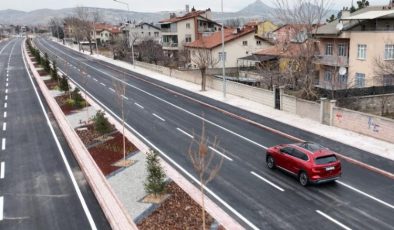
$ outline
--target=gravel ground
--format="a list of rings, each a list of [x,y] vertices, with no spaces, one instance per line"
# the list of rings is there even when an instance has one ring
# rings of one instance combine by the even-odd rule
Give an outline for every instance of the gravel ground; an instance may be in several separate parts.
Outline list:
[[[146,155],[142,152],[138,152],[127,159],[129,159],[137,161],[133,165],[125,169],[116,172],[107,178],[110,184],[121,201],[133,219],[135,219],[139,216],[146,210],[152,206],[152,204],[139,202],[146,194],[144,188],[144,184],[147,174],[145,167],[146,159]]]

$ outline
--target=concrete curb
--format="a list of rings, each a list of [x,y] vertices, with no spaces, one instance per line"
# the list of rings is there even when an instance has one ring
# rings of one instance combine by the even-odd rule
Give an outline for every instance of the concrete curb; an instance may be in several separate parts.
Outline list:
[[[27,53],[25,43],[23,45],[23,53],[26,59],[35,79],[38,84],[45,99],[55,118],[67,141],[87,180],[112,228],[121,230],[126,229],[138,229],[134,222],[132,220],[127,211],[117,197],[109,184],[78,136],[68,123],[65,116],[53,97],[51,95],[44,82],[40,77]]]
[[[201,199],[200,190],[195,186],[176,170],[168,163],[161,159],[161,164],[167,175],[170,178],[177,184],[197,203],[201,206],[202,202]],[[229,215],[221,208],[208,197],[205,194],[205,207],[206,211],[224,227],[227,229],[244,229],[240,224]],[[80,87],[76,86],[80,89],[81,94],[87,101],[90,105],[105,112],[110,123],[112,123],[118,131],[122,133],[123,128],[121,122],[119,121],[88,95]],[[132,143],[141,151],[145,153],[149,151],[151,147],[149,147],[135,135],[127,129],[125,129],[125,137]],[[75,85],[73,80],[69,78],[71,82],[71,84]]]

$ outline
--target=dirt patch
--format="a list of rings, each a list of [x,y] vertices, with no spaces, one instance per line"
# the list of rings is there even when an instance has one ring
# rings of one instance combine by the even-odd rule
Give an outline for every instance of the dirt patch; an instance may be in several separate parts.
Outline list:
[[[166,186],[167,192],[172,195],[162,203],[153,213],[138,224],[138,228],[142,230],[149,229],[175,229],[179,230],[188,229],[188,230],[195,229],[202,230],[202,218],[201,208],[196,202],[175,183],[171,182]],[[207,212],[206,214],[206,229],[210,229],[210,227],[214,220]]]
[[[60,107],[66,116],[71,114],[76,110],[82,109],[87,106],[80,107],[79,107],[75,105],[71,105],[68,103],[67,102],[68,98],[69,100],[70,98],[69,94],[64,94],[66,95],[63,95],[55,97],[55,99]],[[57,81],[48,80],[48,82],[53,82],[50,84],[52,84]],[[54,87],[52,88],[56,87],[56,85],[51,87]],[[47,85],[48,89],[50,85],[49,86]],[[84,103],[85,103],[85,101],[81,102]],[[88,106],[90,105],[86,105]]]
[[[48,89],[51,90],[55,89],[58,85],[58,82],[54,80],[50,79],[51,80],[45,80],[44,82]]]
[[[89,151],[96,163],[99,167],[104,175],[106,176],[111,173],[120,168],[114,165],[117,162],[123,158],[123,137],[121,133],[118,132],[113,135],[110,135],[114,138],[97,146],[90,148]],[[126,139],[126,156],[128,156],[137,150],[135,146]]]
[[[40,76],[49,76],[50,74],[46,71],[43,69],[36,71],[38,72]]]
[[[77,129],[76,131],[83,143],[87,146],[91,145],[95,143],[99,143],[98,138],[102,136],[102,135],[95,130],[93,124],[88,124],[90,125],[85,125],[78,128],[87,128],[84,130],[79,130]]]

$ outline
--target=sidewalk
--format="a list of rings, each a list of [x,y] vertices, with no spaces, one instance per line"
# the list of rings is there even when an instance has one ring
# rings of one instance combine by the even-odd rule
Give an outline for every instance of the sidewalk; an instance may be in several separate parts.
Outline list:
[[[209,89],[204,92],[200,92],[200,85],[167,76],[160,73],[136,66],[130,64],[125,62],[116,60],[97,54],[91,55],[88,51],[83,52],[88,56],[92,56],[98,59],[135,72],[160,81],[164,82],[207,97],[245,110],[292,126],[330,139],[374,154],[394,161],[394,144],[346,130],[331,126],[324,125],[312,120],[300,117],[300,116],[282,111],[236,96],[228,94],[225,100],[221,91]],[[78,51],[77,47],[66,46]]]

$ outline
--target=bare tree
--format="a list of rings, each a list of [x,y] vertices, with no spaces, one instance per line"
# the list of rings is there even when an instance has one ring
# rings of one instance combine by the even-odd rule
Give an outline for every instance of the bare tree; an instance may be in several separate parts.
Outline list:
[[[217,149],[219,142],[215,136],[213,143],[209,147],[209,140],[206,135],[204,121],[202,124],[202,130],[200,140],[198,140],[194,134],[193,139],[190,145],[189,149],[188,154],[192,162],[194,168],[198,176],[200,184],[201,199],[202,205],[202,213],[203,229],[206,230],[205,203],[204,194],[205,188],[209,182],[213,180],[218,174],[223,163],[223,158],[221,155],[219,159],[214,159],[216,155],[211,149]]]
[[[213,57],[212,52],[210,49],[205,48],[204,44],[199,48],[195,48],[191,50],[191,61],[196,64],[201,73],[201,89],[202,91],[206,91],[206,77],[207,79],[206,72],[209,67],[210,68],[214,67],[215,65],[219,63],[219,60]]]
[[[298,44],[297,47],[289,57],[289,61],[296,65],[289,66],[291,74],[291,76],[295,86],[301,89],[301,97],[308,99],[313,99],[317,98],[317,94],[314,91],[314,84],[316,76],[314,60],[316,53],[316,46],[315,42],[311,36],[311,34],[315,33],[327,15],[332,4],[332,0],[278,0],[272,2],[276,9],[274,12],[277,18],[284,24],[292,25],[292,32],[287,40],[283,42],[282,46],[286,46],[289,43]]]
[[[146,38],[139,43],[138,47],[138,51],[140,59],[143,61],[156,64],[156,66],[160,60],[161,62],[164,58],[163,55],[163,51],[161,45],[151,38]]]
[[[114,60],[115,58],[119,58],[121,59],[126,57],[128,49],[128,43],[127,38],[121,37],[123,36],[119,36],[117,37],[112,37],[109,43],[109,46],[113,54]]]
[[[94,25],[90,19],[90,14],[88,8],[84,7],[76,7],[75,10],[75,14],[77,19],[79,19],[76,24],[77,28],[83,39],[87,39],[88,43],[89,41],[90,54],[93,54],[92,43],[92,33]]]
[[[124,102],[125,98],[126,88],[125,84],[122,82],[126,81],[124,75],[122,81],[116,80],[115,79],[113,83],[116,94],[116,98],[119,108],[120,106],[122,121],[122,126],[123,146],[123,162],[122,166],[126,167],[127,166],[126,155],[126,149],[125,130],[125,113]]]
[[[97,38],[96,29],[96,25],[100,20],[101,22],[102,17],[100,11],[98,9],[94,10],[91,14],[92,16],[93,26],[93,34],[95,42],[96,54],[98,54],[98,49]]]
[[[49,21],[49,27],[51,28],[52,36],[56,36],[58,39],[58,40],[62,38],[60,37],[64,37],[64,33],[62,29],[63,23],[63,19],[56,17],[52,17]]]

